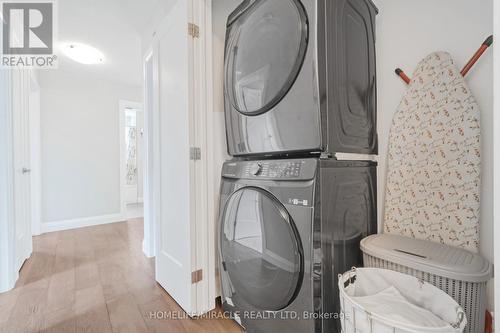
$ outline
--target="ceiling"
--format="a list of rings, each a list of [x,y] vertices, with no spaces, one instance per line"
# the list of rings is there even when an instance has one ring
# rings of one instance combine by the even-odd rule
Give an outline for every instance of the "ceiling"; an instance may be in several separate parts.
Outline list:
[[[142,74],[141,33],[157,17],[165,12],[171,1],[159,0],[61,0],[57,2],[58,32],[56,50],[61,43],[78,42],[88,44],[98,49],[104,53],[105,59],[103,63],[95,65],[85,65],[77,63],[65,57],[61,52],[57,52],[59,59],[59,68],[71,72],[80,72],[84,71],[90,75],[94,74],[110,80],[137,85],[141,84]]]

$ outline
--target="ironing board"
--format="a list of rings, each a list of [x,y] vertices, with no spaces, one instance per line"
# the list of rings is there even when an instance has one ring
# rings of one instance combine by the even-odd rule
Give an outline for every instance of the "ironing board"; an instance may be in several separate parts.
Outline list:
[[[480,175],[480,111],[465,81],[448,53],[438,52],[429,55],[419,63],[408,88],[393,118],[389,139],[387,175],[384,217],[384,232],[395,234],[433,241],[467,249],[477,253],[479,241]]]

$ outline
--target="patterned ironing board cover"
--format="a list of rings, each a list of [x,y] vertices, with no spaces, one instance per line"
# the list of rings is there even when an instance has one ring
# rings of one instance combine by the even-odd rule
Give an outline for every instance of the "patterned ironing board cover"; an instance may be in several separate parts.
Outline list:
[[[429,240],[460,247],[477,252],[479,243],[480,176],[480,111],[466,83],[447,52],[437,52],[431,54],[421,61],[415,71],[411,82],[394,116],[390,130],[384,219],[384,232]]]

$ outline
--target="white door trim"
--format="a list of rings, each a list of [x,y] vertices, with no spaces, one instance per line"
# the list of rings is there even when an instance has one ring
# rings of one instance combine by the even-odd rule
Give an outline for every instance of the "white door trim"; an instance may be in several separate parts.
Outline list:
[[[14,186],[13,181],[14,177],[13,140],[12,92],[11,80],[12,70],[4,70],[0,72],[0,157],[0,187],[2,190],[0,192],[0,292],[4,292],[13,288],[18,276],[18,272],[15,268],[15,231],[14,208]]]
[[[119,100],[119,126],[120,160],[120,214],[126,219],[126,207],[125,194],[124,196],[126,186],[125,181],[125,176],[126,172],[125,167],[126,154],[125,149],[126,151],[124,136],[125,138],[125,132],[124,128],[125,124],[125,110],[128,108],[143,109],[142,103],[125,100]]]
[[[30,77],[29,111],[30,133],[30,164],[31,172],[30,176],[31,180],[31,217],[32,235],[40,235],[42,232],[42,210],[41,205],[42,185],[41,152],[41,116],[40,93],[40,88],[35,74],[32,70]]]
[[[160,142],[159,135],[159,102],[158,98],[159,94],[158,77],[158,50],[156,46],[148,50],[143,58],[143,63],[144,111],[144,189],[143,193],[144,211],[144,228],[143,251],[147,257],[154,257],[156,254],[156,242],[155,235],[156,225],[159,215],[158,204],[160,201],[159,195],[160,173],[160,159],[159,146]],[[147,65],[148,61],[152,61],[152,82],[148,82],[147,71]],[[148,89],[152,89],[152,100],[148,100]]]
[[[203,269],[203,279],[197,286],[196,295],[197,313],[204,313],[215,308],[216,288],[216,278],[215,267],[217,261],[215,247],[217,213],[216,208],[216,189],[214,189],[214,157],[212,152],[214,145],[214,132],[212,70],[212,0],[194,0],[192,8],[192,22],[199,26],[200,33],[199,38],[194,39],[194,50],[193,66],[195,78],[193,90],[196,95],[194,132],[197,136],[195,140],[201,149],[201,159],[197,164],[198,179],[202,180],[197,185],[200,195],[197,199],[195,228],[196,238],[194,253],[196,253],[196,265],[192,270]]]
[[[215,177],[217,166],[217,162],[213,153],[207,155],[207,196],[208,208],[207,213],[208,219],[208,238],[208,251],[209,255],[208,266],[208,271],[210,280],[208,287],[209,308],[215,307],[215,299],[217,296],[217,287],[218,283],[217,278],[216,267],[218,263],[218,254],[216,241],[217,237],[219,194],[219,188],[215,188]],[[206,97],[205,103],[206,107],[207,123],[207,144],[213,152],[216,146],[214,129],[215,127],[214,106],[213,67],[213,47],[212,0],[205,0],[204,13],[205,22],[204,23],[203,33],[205,40],[205,67]]]

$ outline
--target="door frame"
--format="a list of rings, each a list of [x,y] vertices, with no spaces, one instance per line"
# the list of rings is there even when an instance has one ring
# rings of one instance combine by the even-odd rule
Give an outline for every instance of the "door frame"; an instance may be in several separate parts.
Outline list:
[[[126,150],[124,137],[125,135],[125,110],[129,108],[135,109],[139,109],[143,110],[143,103],[120,99],[119,102],[119,126],[120,162],[120,214],[125,220],[126,215],[125,188],[125,177],[126,171],[125,166],[126,154],[125,150]],[[144,167],[144,163],[142,163],[143,170],[147,170]]]
[[[30,149],[31,187],[31,219],[32,235],[41,235],[42,219],[42,202],[41,204],[42,191],[41,142],[41,93],[40,86],[37,80],[36,72],[31,72],[30,79],[29,105],[30,139]]]
[[[5,98],[0,98],[0,154],[3,158],[0,159],[0,186],[3,190],[0,193],[0,273],[0,292],[4,292],[13,288],[20,273],[15,269],[16,243],[15,245],[14,192],[14,160],[13,141],[14,133],[13,129],[12,90],[12,69],[0,71],[0,96],[4,94]]]
[[[143,250],[144,255],[150,258],[156,256],[156,236],[157,224],[160,216],[160,212],[158,204],[160,201],[160,169],[160,143],[159,110],[159,102],[158,47],[155,45],[147,50],[143,58],[143,75],[144,135],[144,190],[143,194],[144,210],[144,227]],[[151,61],[152,69],[152,73],[151,82],[148,82],[147,67],[149,61]],[[151,89],[152,97],[151,102],[148,98],[148,89]]]
[[[195,74],[194,87],[191,87],[197,96],[194,112],[194,132],[198,137],[196,138],[197,144],[201,149],[201,159],[197,170],[198,176],[202,181],[201,185],[203,192],[199,199],[201,205],[196,206],[196,222],[195,229],[196,239],[194,253],[196,253],[195,266],[192,271],[200,269],[204,272],[203,278],[196,286],[196,301],[198,313],[204,313],[215,308],[216,288],[217,283],[216,268],[217,261],[216,248],[216,231],[218,212],[218,191],[214,185],[215,181],[214,177],[215,161],[213,152],[215,143],[214,136],[213,91],[212,34],[212,0],[192,0],[191,21],[199,26],[200,33],[198,38],[191,39],[193,50],[193,59]]]
[[[208,257],[207,268],[212,281],[209,282],[207,294],[210,301],[208,307],[215,307],[215,298],[219,296],[217,291],[219,282],[217,273],[218,255],[216,240],[218,234],[217,230],[219,210],[219,189],[215,185],[216,183],[215,174],[220,174],[220,170],[216,170],[218,167],[218,162],[215,158],[215,154],[207,154],[207,178],[208,182],[207,191],[207,198],[208,202],[207,215],[209,219],[208,224],[209,235],[208,246],[209,253]],[[205,46],[205,68],[204,72],[206,85],[205,89],[206,95],[205,103],[206,107],[207,123],[207,144],[213,151],[216,144],[214,127],[215,128],[214,104],[213,69],[213,35],[212,12],[212,6],[213,0],[205,0],[204,9],[203,36],[205,40],[204,44]]]

